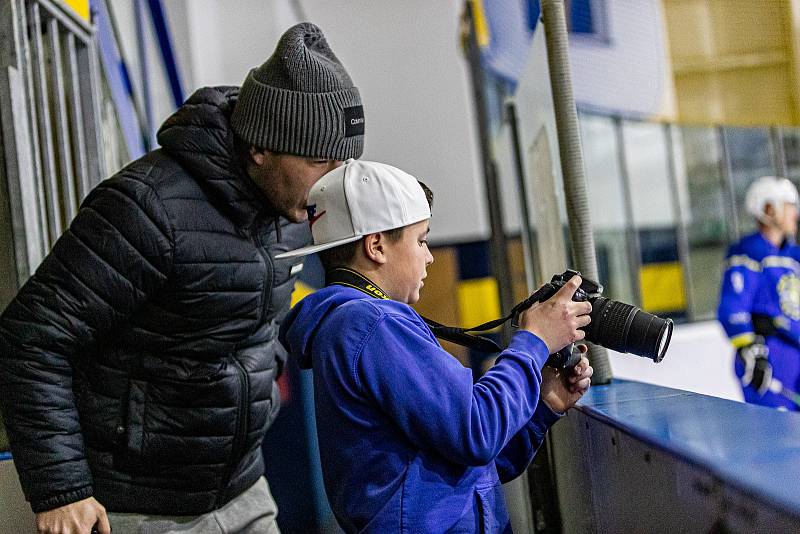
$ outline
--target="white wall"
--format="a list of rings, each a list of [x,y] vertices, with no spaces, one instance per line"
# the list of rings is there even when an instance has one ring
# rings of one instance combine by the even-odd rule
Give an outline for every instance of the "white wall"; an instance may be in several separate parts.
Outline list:
[[[660,0],[606,0],[608,32],[607,43],[591,37],[583,38],[578,35],[572,35],[570,41],[570,60],[572,68],[575,99],[581,105],[608,111],[650,116],[655,115],[669,115],[674,105],[665,23]]]
[[[192,88],[219,85],[240,85],[251,68],[258,66],[271,54],[282,32],[297,21],[288,0],[237,0],[221,2],[217,0],[182,0],[185,6],[188,41],[181,44],[187,53],[193,76],[190,82]]]
[[[536,227],[544,215],[550,214],[541,213],[543,204],[535,185],[536,180],[535,170],[543,161],[534,161],[538,156],[533,149],[537,139],[546,138],[550,156],[549,168],[540,170],[543,175],[551,174],[560,209],[559,217],[562,222],[566,221],[563,197],[563,181],[559,156],[559,148],[547,58],[544,33],[539,25],[533,36],[530,53],[513,98],[516,108],[522,164],[525,175],[530,224]],[[498,167],[502,202],[504,207],[504,225],[508,233],[519,230],[521,215],[518,198],[519,192],[513,158],[513,145],[509,126],[505,124],[494,141],[494,149]]]
[[[615,377],[635,380],[733,400],[743,400],[738,380],[734,375],[733,366],[734,351],[720,325],[715,320],[693,324],[676,326],[668,351],[662,362],[655,364],[650,360],[629,354],[625,355],[609,351],[613,373]]]

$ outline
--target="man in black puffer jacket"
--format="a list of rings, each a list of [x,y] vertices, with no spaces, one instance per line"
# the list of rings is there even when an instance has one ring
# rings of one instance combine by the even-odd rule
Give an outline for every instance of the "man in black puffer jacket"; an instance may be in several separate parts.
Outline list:
[[[263,478],[262,439],[279,408],[277,379],[285,354],[277,339],[278,325],[288,310],[293,284],[302,264],[297,260],[275,260],[276,254],[298,248],[310,240],[305,207],[308,190],[323,174],[362,153],[364,126],[360,95],[317,27],[305,22],[284,33],[272,57],[249,73],[242,87],[201,88],[162,125],[157,138],[162,146],[130,164],[89,193],[73,223],[0,318],[0,399],[15,462],[25,494],[37,516],[39,532],[88,533],[94,525],[103,534],[110,530],[105,509],[117,531],[133,528],[156,532],[206,532],[207,525],[221,523],[223,531],[277,532],[274,503]]]

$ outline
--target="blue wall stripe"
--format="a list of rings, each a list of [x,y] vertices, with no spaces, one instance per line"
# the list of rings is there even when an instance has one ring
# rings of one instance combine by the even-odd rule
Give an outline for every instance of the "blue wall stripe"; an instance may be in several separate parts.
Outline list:
[[[458,258],[459,280],[466,280],[490,276],[490,268],[489,245],[487,241],[477,241],[479,242],[464,243],[456,245],[457,256]]]
[[[167,73],[173,97],[174,103],[176,108],[181,106],[184,101],[184,95],[180,78],[177,67],[177,64],[170,37],[166,19],[161,2],[161,0],[148,0],[148,4],[150,9],[152,20],[159,43],[164,65]]]
[[[677,237],[675,228],[671,228],[643,229],[638,231],[642,259],[642,263],[659,263],[674,262],[679,260],[677,245]]]
[[[125,142],[131,159],[135,159],[144,154],[144,147],[141,129],[132,100],[130,91],[131,87],[127,71],[116,41],[111,23],[110,15],[104,0],[92,0],[92,6],[95,16],[101,60]]]

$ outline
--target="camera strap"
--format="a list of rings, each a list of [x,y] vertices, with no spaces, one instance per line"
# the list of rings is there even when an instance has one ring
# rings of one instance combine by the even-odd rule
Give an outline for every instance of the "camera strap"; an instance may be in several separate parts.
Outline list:
[[[510,320],[515,319],[518,314],[539,300],[548,289],[543,286],[524,301],[516,305],[507,316],[469,328],[453,327],[444,325],[428,318],[421,316],[436,337],[468,348],[490,353],[502,352],[502,348],[494,340],[469,332],[485,332],[493,329]],[[383,290],[363,275],[351,269],[345,268],[336,268],[326,274],[326,285],[339,285],[354,288],[377,299],[390,299]]]

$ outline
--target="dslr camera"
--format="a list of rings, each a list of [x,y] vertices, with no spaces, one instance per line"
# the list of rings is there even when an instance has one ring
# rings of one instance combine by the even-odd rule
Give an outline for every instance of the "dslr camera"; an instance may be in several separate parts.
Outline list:
[[[585,278],[571,300],[578,302],[589,301],[592,307],[590,324],[583,328],[586,341],[623,353],[630,353],[650,359],[657,364],[664,358],[672,335],[673,321],[650,314],[635,306],[602,297],[603,286],[596,282]],[[551,281],[543,286],[515,308],[514,325],[518,324],[518,314],[537,302],[543,302],[550,298],[569,280],[576,275],[580,275],[579,271],[567,270],[552,277]],[[563,369],[576,365],[580,359],[580,354],[574,350],[574,343],[549,356],[546,365],[559,369]]]

